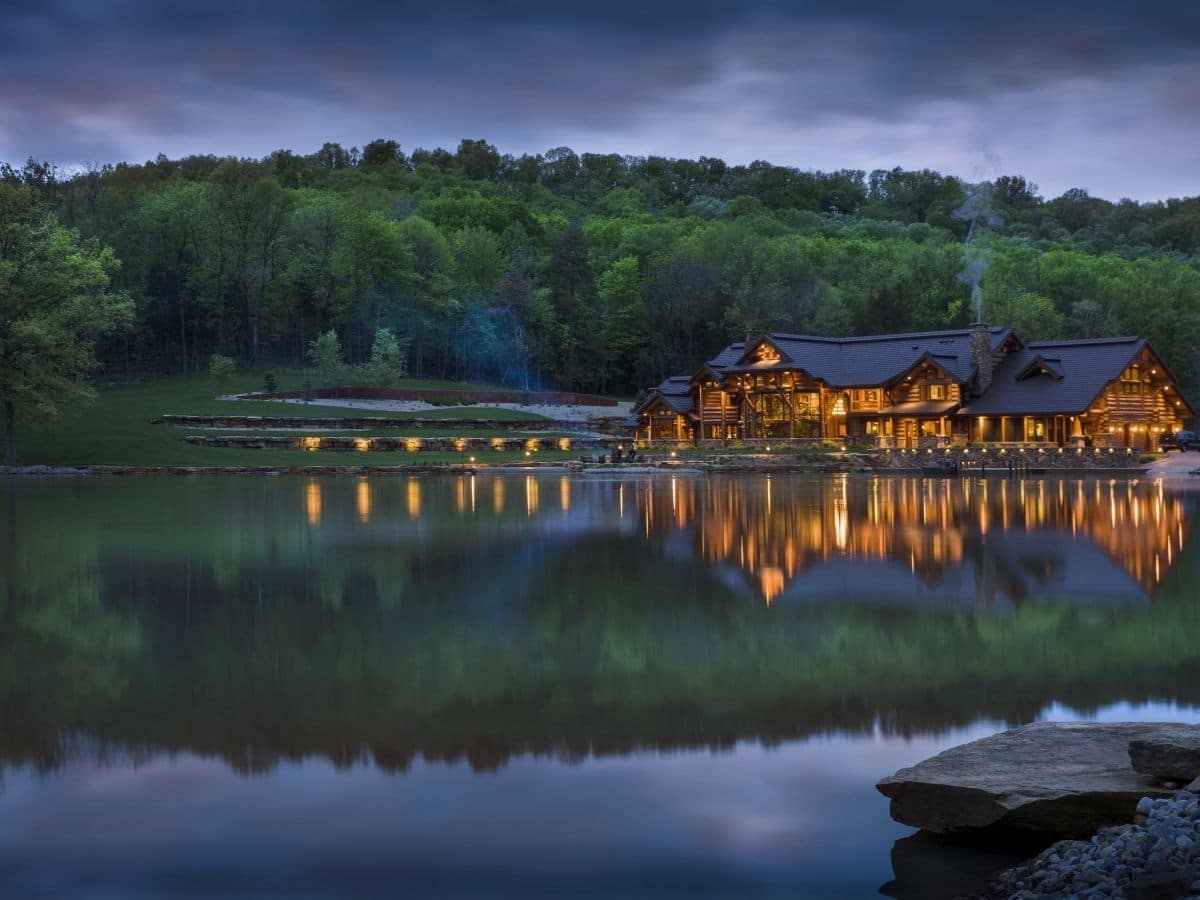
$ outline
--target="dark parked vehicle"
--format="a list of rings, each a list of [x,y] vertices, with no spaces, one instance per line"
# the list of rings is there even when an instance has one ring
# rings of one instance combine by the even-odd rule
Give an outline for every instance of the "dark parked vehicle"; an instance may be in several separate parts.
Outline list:
[[[1159,448],[1166,451],[1178,449],[1184,452],[1191,450],[1200,450],[1200,441],[1195,432],[1189,431],[1165,432],[1159,438]]]

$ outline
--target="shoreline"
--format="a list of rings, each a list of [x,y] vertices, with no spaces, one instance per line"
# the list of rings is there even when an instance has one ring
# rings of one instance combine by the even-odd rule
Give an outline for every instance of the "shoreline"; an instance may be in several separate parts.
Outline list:
[[[459,475],[570,474],[574,475],[619,474],[652,475],[701,474],[857,474],[881,476],[921,476],[945,480],[985,477],[1013,477],[1014,473],[1004,468],[973,470],[957,475],[944,475],[919,468],[875,467],[844,462],[824,463],[781,461],[777,464],[755,460],[738,463],[672,460],[629,464],[620,463],[546,462],[479,464],[465,463],[402,464],[256,465],[222,466],[138,465],[105,464],[0,466],[0,476],[121,477],[146,476],[210,476],[347,475]],[[1139,478],[1149,476],[1175,487],[1189,485],[1200,489],[1200,479],[1158,476],[1144,468],[1046,469],[1016,473],[1021,477],[1051,478],[1060,477],[1116,477]]]

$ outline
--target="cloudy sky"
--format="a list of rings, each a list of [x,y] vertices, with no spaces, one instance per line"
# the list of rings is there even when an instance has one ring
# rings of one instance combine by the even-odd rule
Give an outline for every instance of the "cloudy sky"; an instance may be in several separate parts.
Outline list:
[[[0,159],[19,161],[30,155],[67,165],[203,153],[261,156],[280,146],[309,153],[327,139],[358,146],[376,137],[395,137],[404,148],[456,145],[463,136],[483,137],[514,155],[566,144],[580,151],[722,157],[735,163],[760,159],[807,168],[930,167],[974,179],[1019,172],[1037,183],[1048,197],[1079,186],[1101,196],[1147,199],[1200,194],[1200,2],[1012,0],[974,3],[812,2],[611,0],[603,4],[516,0],[318,3],[307,0],[172,2],[168,0],[32,0],[0,16]]]

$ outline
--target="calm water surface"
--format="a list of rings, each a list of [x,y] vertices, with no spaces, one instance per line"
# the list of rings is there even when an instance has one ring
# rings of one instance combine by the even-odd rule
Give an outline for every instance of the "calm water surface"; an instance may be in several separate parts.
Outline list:
[[[949,746],[1036,718],[1200,719],[1200,558],[1194,533],[1196,499],[1147,482],[836,477],[407,477],[362,479],[14,480],[7,484],[0,550],[0,896],[39,898],[284,897],[936,897],[973,884],[1007,860],[926,843],[889,819],[875,780]]]

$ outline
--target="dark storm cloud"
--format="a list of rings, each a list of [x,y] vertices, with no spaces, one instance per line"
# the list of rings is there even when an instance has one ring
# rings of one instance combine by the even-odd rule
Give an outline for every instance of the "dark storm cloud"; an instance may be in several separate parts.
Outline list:
[[[566,142],[582,149],[678,155],[718,154],[739,162],[761,157],[805,167],[934,166],[971,177],[1021,170],[1052,193],[1080,183],[1102,193],[1150,197],[1199,191],[1200,4],[1034,3],[987,4],[616,2],[593,4],[483,2],[322,4],[311,2],[220,3],[77,2],[23,9],[0,19],[0,158],[45,157],[68,163],[206,152],[260,155],[282,145],[306,152],[328,139],[356,145],[378,136],[394,136],[407,146],[456,143],[461,136],[484,136],[511,152],[537,151]]]

